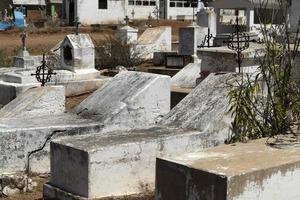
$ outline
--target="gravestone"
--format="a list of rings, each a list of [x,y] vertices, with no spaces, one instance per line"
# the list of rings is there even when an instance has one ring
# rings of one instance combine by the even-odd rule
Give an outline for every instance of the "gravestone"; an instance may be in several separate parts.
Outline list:
[[[138,29],[135,29],[127,25],[123,27],[122,27],[119,32],[119,36],[121,40],[122,41],[126,43],[126,44],[135,43],[137,42],[138,38]]]
[[[136,128],[146,126],[150,124],[154,124],[157,119],[158,118],[168,113],[170,109],[170,77],[166,76],[147,73],[126,71],[128,72],[122,72],[117,75],[107,84],[102,88],[98,90],[91,95],[73,110],[72,112],[84,117],[93,119],[104,125],[104,130]]]
[[[291,199],[295,200],[300,198],[299,184],[300,172],[300,149],[294,146],[286,149],[275,148],[265,144],[267,139],[260,139],[262,140],[251,141],[247,143],[239,143],[232,145],[224,145],[200,151],[173,156],[163,156],[157,159],[156,176],[156,185],[155,200],[173,200],[194,199],[217,200],[221,199],[240,200],[256,200]]]
[[[21,68],[26,68],[24,69],[30,68],[34,68],[35,66],[35,61],[32,56],[30,56],[29,52],[27,50],[26,44],[26,40],[28,36],[24,31],[20,34],[20,36],[22,44],[21,48],[18,53],[18,55],[13,57],[13,63],[14,67]]]
[[[152,59],[153,57],[153,53],[156,52],[168,52],[172,51],[172,31],[171,27],[165,26],[159,26],[161,27],[150,28],[146,29],[143,33],[138,39],[137,46],[138,51],[141,52],[143,58],[148,59]]]
[[[62,86],[51,86],[49,87],[41,87],[31,88],[26,91],[20,95],[15,99],[1,109],[0,110],[0,118],[21,118],[25,116],[29,118],[34,117],[48,115],[55,115],[64,113],[65,109],[65,88]]]
[[[71,35],[67,35],[60,45],[61,64],[61,69],[71,70],[69,71],[77,72],[81,70],[95,70],[95,53],[94,48],[95,48],[93,43],[92,40],[88,34],[77,34],[79,35],[69,34]]]

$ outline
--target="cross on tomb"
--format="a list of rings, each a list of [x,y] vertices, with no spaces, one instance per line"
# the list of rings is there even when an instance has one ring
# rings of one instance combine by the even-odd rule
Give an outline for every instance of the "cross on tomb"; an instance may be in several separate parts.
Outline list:
[[[79,27],[81,23],[79,21],[79,17],[76,17],[76,18],[74,22],[75,30],[75,34],[78,35],[79,33]]]
[[[125,16],[124,20],[127,26],[129,25],[130,18],[129,20],[129,18],[126,14],[126,18]]]
[[[135,11],[133,9],[131,13],[132,17],[133,19],[135,15]]]
[[[31,74],[31,76],[35,76],[38,82],[40,82],[42,87],[45,86],[46,83],[51,81],[51,77],[52,75],[56,75],[56,73],[54,73],[52,69],[51,69],[47,66],[46,61],[45,54],[43,54],[43,56],[42,65],[38,67],[37,66],[36,72],[35,74]]]
[[[202,48],[206,47],[208,48],[212,47],[210,45],[210,40],[213,39],[213,36],[210,32],[210,28],[208,28],[208,33],[209,34],[205,35],[205,37],[203,41],[199,47]],[[206,45],[207,43],[207,46]]]
[[[160,14],[158,6],[156,5],[155,9],[154,9],[153,13],[156,17],[157,23],[159,22],[159,14]]]
[[[26,51],[26,41],[27,35],[25,31],[23,31],[20,35],[20,36],[22,43],[22,50],[25,51]]]
[[[233,33],[232,34],[230,39],[227,45],[229,49],[230,49],[236,52],[237,60],[239,71],[240,74],[241,72],[241,66],[243,57],[242,52],[249,48],[250,42],[250,38],[249,34],[241,32],[241,28],[239,24],[239,19],[238,10],[236,10],[236,17],[235,32]]]

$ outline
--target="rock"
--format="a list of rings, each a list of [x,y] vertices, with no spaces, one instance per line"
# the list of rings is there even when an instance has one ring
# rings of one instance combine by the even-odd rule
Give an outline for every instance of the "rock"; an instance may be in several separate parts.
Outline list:
[[[17,188],[10,188],[9,186],[5,186],[2,191],[2,193],[6,196],[10,196],[14,194],[20,193],[20,190]]]

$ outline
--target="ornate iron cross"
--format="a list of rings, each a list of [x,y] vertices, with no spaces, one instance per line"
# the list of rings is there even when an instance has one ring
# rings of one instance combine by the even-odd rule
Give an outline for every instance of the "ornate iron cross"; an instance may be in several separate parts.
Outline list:
[[[129,18],[126,14],[126,18],[125,16],[124,20],[127,26],[129,25],[130,18],[129,20]]]
[[[47,66],[46,61],[45,54],[43,54],[43,56],[42,65],[38,67],[37,66],[36,72],[35,74],[31,74],[31,76],[35,76],[37,80],[37,81],[41,83],[41,86],[45,86],[46,83],[51,81],[51,77],[52,75],[56,75],[56,73],[54,73],[52,69],[51,69]]]
[[[213,39],[213,36],[210,32],[210,28],[208,28],[208,34],[206,35],[205,36],[203,41],[199,47],[202,48],[206,47],[210,48],[211,47],[210,44],[211,39]]]
[[[239,23],[238,10],[236,12],[236,17],[235,32],[233,33],[232,34],[227,44],[228,48],[236,52],[236,56],[237,56],[236,60],[238,64],[239,72],[240,74],[241,72],[241,66],[243,58],[242,52],[249,48],[250,38],[249,34],[241,32]]]
[[[158,6],[156,5],[155,9],[154,9],[153,13],[156,17],[157,23],[159,22],[159,14],[160,14]]]
[[[23,31],[20,35],[20,36],[22,43],[22,50],[25,51],[26,51],[26,41],[27,35],[25,31]]]
[[[75,30],[75,34],[78,35],[79,35],[79,28],[81,23],[79,21],[79,17],[76,17],[74,22]]]

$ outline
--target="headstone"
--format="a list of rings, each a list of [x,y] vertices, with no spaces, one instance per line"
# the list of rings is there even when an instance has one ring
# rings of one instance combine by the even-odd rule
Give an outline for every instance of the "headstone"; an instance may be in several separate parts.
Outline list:
[[[172,49],[172,34],[171,27],[165,26],[160,26],[162,27],[149,28],[145,30],[143,34],[139,37],[137,44],[137,48],[145,59],[152,59],[153,57],[153,53],[156,52],[170,52]]]
[[[49,115],[53,115],[60,114],[64,113],[65,109],[65,90],[63,86],[50,86],[46,87],[38,87],[29,89],[20,95],[15,99],[1,109],[0,110],[0,118],[21,118],[26,116],[27,118]]]
[[[196,25],[191,25],[193,26],[184,27],[180,28],[179,31],[179,47],[178,49],[179,55],[187,55],[194,56],[196,60],[197,50],[198,47],[204,39],[204,34],[200,34],[202,33],[204,28]]]
[[[229,103],[228,100],[228,94],[231,89],[228,85],[233,84],[238,80],[239,80],[239,76],[233,73],[229,73],[225,74],[211,74],[206,78],[176,106],[165,116],[162,119],[159,123],[160,125],[184,128],[187,129],[195,129],[203,131],[207,133],[219,133],[219,135],[226,135],[230,129],[232,120],[231,114],[227,112]]]
[[[122,27],[119,32],[119,33],[121,40],[127,44],[134,43],[136,43],[138,39],[138,29],[135,29],[127,25],[123,27]]]
[[[226,199],[237,200],[247,200],[296,199],[300,198],[299,182],[300,176],[300,149],[294,146],[289,148],[284,149],[276,148],[266,145],[266,138],[260,140],[252,141],[245,144],[239,143],[232,145],[225,145],[216,147],[201,151],[173,156],[163,156],[157,160],[156,175],[156,186],[155,199],[160,200],[204,199],[207,200]]]
[[[51,177],[49,183],[44,185],[43,196],[45,198],[62,200],[66,198],[91,199],[96,199],[104,197],[119,196],[135,194],[140,194],[154,189],[155,158],[159,155],[175,155],[181,152],[189,152],[195,149],[201,149],[220,143],[219,138],[214,135],[208,135],[192,130],[187,130],[163,127],[152,127],[148,129],[121,131],[108,132],[106,138],[102,135],[94,135],[58,140],[51,143]]]
[[[61,69],[71,70],[71,71],[75,72],[78,70],[83,70],[81,69],[89,70],[87,69],[95,70],[95,53],[94,48],[95,48],[91,38],[88,34],[82,34],[74,35],[76,34],[71,34],[66,36],[62,43],[61,42],[60,49],[61,53],[60,54],[62,63]]]
[[[72,112],[84,117],[94,119],[103,125],[105,130],[122,129],[144,127],[150,124],[154,124],[158,118],[168,113],[170,109],[170,77],[166,76],[147,73],[126,71],[128,72],[122,72],[117,75],[102,88],[96,91],[79,105]]]
[[[17,56],[13,57],[13,63],[14,67],[20,68],[24,68],[26,69],[30,68],[34,68],[35,64],[35,62],[34,60],[27,50],[26,44],[26,40],[28,36],[26,33],[26,32],[23,31],[20,35],[21,40],[22,44],[21,48]]]

